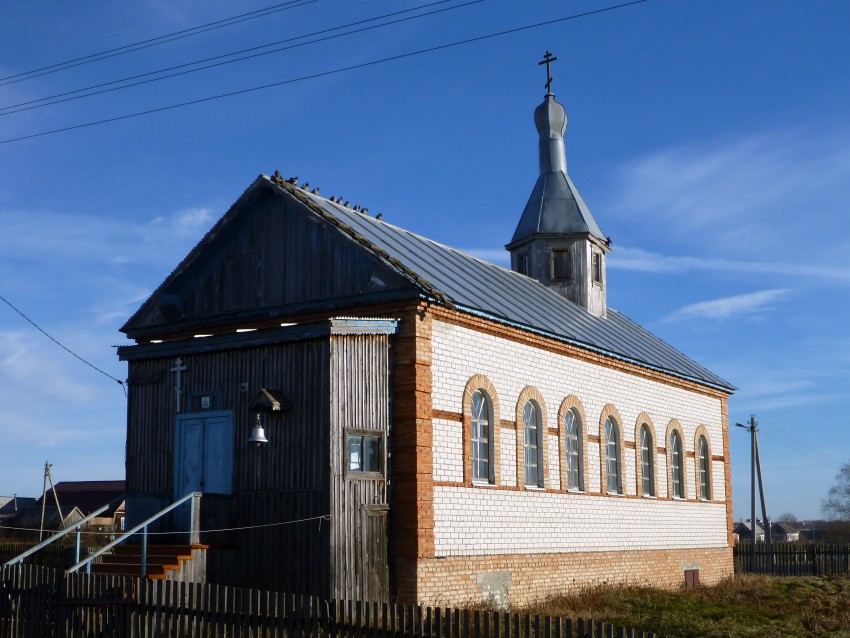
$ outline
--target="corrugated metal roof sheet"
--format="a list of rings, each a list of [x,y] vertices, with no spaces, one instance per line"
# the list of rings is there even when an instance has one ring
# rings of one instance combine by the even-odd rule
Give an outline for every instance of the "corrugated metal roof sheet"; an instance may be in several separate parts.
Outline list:
[[[597,318],[535,280],[487,262],[393,225],[333,203],[324,198],[298,190],[299,194],[345,225],[350,227],[370,244],[385,252],[437,289],[461,310],[534,331],[654,369],[666,371],[687,379],[728,391],[734,390],[734,386],[697,363],[615,310],[608,309],[607,318]]]

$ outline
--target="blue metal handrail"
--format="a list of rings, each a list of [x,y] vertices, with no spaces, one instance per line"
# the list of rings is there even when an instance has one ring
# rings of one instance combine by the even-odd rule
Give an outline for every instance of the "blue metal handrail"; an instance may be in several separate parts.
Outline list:
[[[119,500],[123,500],[123,496],[118,498],[99,508],[85,517],[68,527],[63,529],[41,542],[35,546],[4,563],[4,567],[13,565],[18,563],[22,564],[25,558],[62,537],[75,530],[77,531],[76,546],[76,560],[80,561],[81,541],[81,530],[83,525],[108,509]]]
[[[148,528],[150,524],[190,499],[196,499],[202,496],[202,492],[191,492],[186,495],[126,532],[121,536],[90,555],[86,559],[81,560],[71,567],[65,570],[66,574],[74,573],[82,567],[86,565],[86,574],[91,572],[91,561],[126,540],[138,531],[142,530],[141,576],[145,578],[147,563]],[[189,533],[189,544],[193,544],[195,540],[195,532],[194,528],[195,518],[194,502],[190,510]]]

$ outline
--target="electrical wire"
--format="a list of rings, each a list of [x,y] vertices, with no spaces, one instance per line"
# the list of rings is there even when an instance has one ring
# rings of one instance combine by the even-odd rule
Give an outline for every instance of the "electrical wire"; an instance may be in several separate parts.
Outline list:
[[[762,421],[760,425],[759,432],[766,434],[780,435],[775,440],[784,445],[811,459],[823,464],[832,465],[843,465],[846,461],[832,455],[824,451],[814,447],[804,442],[778,426],[774,423],[767,423]],[[816,458],[798,447],[799,446],[806,448],[821,458]],[[785,442],[789,439],[792,443]],[[766,425],[767,429],[763,429]]]
[[[8,305],[13,310],[34,327],[49,339],[64,350],[88,366],[99,372],[103,375],[115,381],[122,386],[126,397],[127,391],[125,382],[120,380],[101,369],[71,350],[43,329],[25,314],[4,297],[0,294],[0,299]]]
[[[369,67],[384,63],[448,49],[462,45],[474,43],[580,18],[624,8],[648,2],[650,0],[632,0],[634,1],[523,26],[409,52],[348,66],[239,90],[123,115],[2,140],[0,140],[0,145],[104,124],[128,119],[249,93]]]
[[[277,527],[308,522],[317,520],[324,521],[330,521],[331,517],[329,513],[323,515],[295,520],[272,523],[242,526],[229,528],[207,529],[197,530],[197,533],[202,534],[215,533]],[[92,531],[81,530],[80,534],[95,536],[115,536],[122,534],[118,532]],[[0,529],[35,532],[45,531],[38,528],[29,528],[8,526],[0,525]],[[155,532],[148,531],[147,536],[160,535],[172,535],[176,532],[171,531]]]
[[[319,0],[291,0],[284,3],[190,28],[97,53],[0,78],[0,86],[11,84],[50,74],[102,60],[200,34],[212,30],[234,25],[246,21],[314,3]]]
[[[428,4],[314,32],[274,42],[157,70],[135,75],[17,104],[0,107],[0,117],[12,114],[138,86],[252,59],[288,50],[377,29],[484,2],[484,0],[470,0],[464,3],[420,14],[313,40],[274,49],[175,73],[97,91],[92,90],[112,85],[191,66],[240,54],[318,35],[433,6],[455,0],[438,0]],[[91,91],[83,95],[69,96],[87,91]]]

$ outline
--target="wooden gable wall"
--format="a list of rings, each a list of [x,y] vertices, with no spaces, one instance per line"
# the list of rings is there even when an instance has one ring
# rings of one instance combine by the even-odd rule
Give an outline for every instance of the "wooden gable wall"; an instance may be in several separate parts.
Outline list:
[[[415,293],[411,284],[352,239],[311,211],[301,202],[258,181],[129,321],[122,329],[132,338],[159,336],[224,325],[234,325],[254,319],[266,319],[325,309],[350,307]]]

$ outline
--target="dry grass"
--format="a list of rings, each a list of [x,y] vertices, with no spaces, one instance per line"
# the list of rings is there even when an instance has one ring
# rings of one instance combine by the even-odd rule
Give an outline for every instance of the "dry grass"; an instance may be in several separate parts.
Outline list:
[[[750,575],[739,575],[714,586],[688,591],[670,591],[638,586],[598,586],[548,600],[532,607],[512,611],[578,618],[592,618],[672,637],[741,637],[756,636],[763,638],[825,636],[850,637],[850,577],[800,577],[786,578]]]

